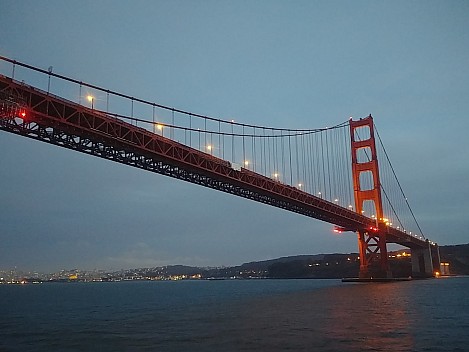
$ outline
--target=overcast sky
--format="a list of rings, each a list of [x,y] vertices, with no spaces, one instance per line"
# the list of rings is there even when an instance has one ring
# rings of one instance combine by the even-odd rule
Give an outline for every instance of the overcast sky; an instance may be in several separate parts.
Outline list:
[[[45,69],[52,65],[55,72],[134,96],[202,114],[259,125],[294,128],[319,128],[372,114],[385,146],[415,214],[426,236],[440,244],[469,243],[469,1],[67,1],[26,1],[0,0],[0,54]],[[334,235],[329,224],[252,201],[0,131],[0,270],[13,268],[52,271],[64,268],[113,269],[179,264],[206,266],[230,265],[291,255],[358,251],[355,234]]]

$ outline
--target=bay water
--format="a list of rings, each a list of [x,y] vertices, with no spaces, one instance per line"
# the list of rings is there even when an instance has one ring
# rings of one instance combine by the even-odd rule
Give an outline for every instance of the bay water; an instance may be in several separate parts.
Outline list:
[[[339,280],[218,280],[79,283],[46,283],[34,285],[0,285],[0,351],[287,351],[469,351],[469,276],[383,283],[343,283]]]

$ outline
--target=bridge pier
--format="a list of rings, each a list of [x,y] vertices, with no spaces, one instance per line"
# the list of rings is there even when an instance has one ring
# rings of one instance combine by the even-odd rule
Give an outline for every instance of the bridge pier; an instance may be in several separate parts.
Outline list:
[[[412,277],[417,278],[428,278],[434,276],[434,267],[433,260],[432,249],[428,240],[427,241],[427,248],[415,248],[411,249],[412,276]],[[439,253],[438,247],[436,246],[437,253]],[[439,259],[438,262],[439,267]]]
[[[386,237],[384,232],[371,233],[368,231],[358,231],[358,238],[360,258],[360,264],[359,279],[381,278],[383,279],[392,278],[392,273],[389,266],[386,243]]]
[[[432,251],[432,256],[433,268],[435,273],[438,272],[441,274],[441,259],[439,249],[439,247],[436,243],[432,246],[434,247],[430,247]]]

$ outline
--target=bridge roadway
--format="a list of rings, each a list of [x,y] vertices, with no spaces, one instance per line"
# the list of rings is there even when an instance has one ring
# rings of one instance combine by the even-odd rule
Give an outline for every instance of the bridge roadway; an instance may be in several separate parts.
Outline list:
[[[88,108],[2,75],[0,75],[0,129],[9,132],[143,169],[208,187],[301,214],[324,221],[351,231],[373,231],[385,232],[387,243],[396,243],[409,248],[428,248],[427,242],[396,229],[380,223],[377,229],[375,220],[310,194],[291,186],[243,168],[233,168],[231,163],[129,123],[104,112]]]

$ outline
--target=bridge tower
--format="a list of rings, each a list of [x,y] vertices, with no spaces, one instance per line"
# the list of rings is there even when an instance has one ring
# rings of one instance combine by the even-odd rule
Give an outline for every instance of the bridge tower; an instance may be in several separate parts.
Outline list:
[[[374,132],[373,118],[370,114],[368,117],[356,121],[350,120],[351,149],[352,155],[352,173],[354,189],[355,206],[356,212],[360,214],[364,213],[364,206],[365,202],[370,203],[374,213],[372,216],[376,218],[376,226],[365,229],[359,229],[358,234],[358,241],[360,257],[360,269],[359,278],[380,277],[390,277],[391,273],[389,268],[386,241],[386,233],[383,221],[383,210],[381,194],[381,188]]]

